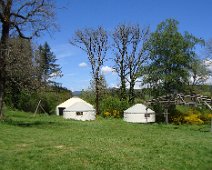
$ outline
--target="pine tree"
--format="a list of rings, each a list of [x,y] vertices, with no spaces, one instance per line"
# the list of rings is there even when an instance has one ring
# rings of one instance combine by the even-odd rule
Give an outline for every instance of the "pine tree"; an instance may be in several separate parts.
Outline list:
[[[58,63],[57,65],[56,62],[57,60],[55,55],[54,54],[51,50],[51,49],[47,42],[45,42],[43,46],[41,44],[38,48],[39,61],[39,67],[40,81],[44,83],[45,85],[49,83],[54,83],[53,78],[60,77],[62,76],[61,68]]]

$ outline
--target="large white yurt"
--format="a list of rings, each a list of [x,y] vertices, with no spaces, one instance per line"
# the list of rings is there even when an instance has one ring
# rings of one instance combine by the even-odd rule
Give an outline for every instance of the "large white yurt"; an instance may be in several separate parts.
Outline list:
[[[86,120],[95,120],[96,113],[94,107],[90,104],[83,100],[77,97],[73,97],[69,99],[56,107],[56,111],[57,115],[63,116],[66,119],[70,119],[81,120],[85,121]]]
[[[135,105],[131,107],[124,111],[124,121],[128,122],[137,123],[146,123],[155,122],[155,112],[152,110],[148,108],[144,105],[142,104],[135,104]]]

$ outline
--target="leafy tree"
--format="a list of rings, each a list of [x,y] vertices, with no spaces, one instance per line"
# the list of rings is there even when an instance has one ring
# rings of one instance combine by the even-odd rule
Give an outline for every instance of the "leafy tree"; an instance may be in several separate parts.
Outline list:
[[[106,58],[106,54],[108,47],[108,37],[106,31],[101,27],[100,27],[96,29],[88,29],[80,30],[75,33],[75,37],[70,41],[71,44],[78,47],[87,53],[89,62],[90,62],[91,68],[92,79],[94,80],[95,90],[95,98],[96,110],[97,114],[100,114],[99,106],[101,90],[101,68],[103,65]]]
[[[192,92],[194,90],[194,86],[199,85],[201,85],[205,83],[209,77],[210,75],[210,71],[207,67],[206,63],[203,61],[199,59],[194,59],[191,64],[190,77],[191,77],[190,82]]]
[[[206,59],[205,59],[207,63],[207,66],[211,68],[212,64],[212,39],[211,39],[207,41],[206,44]],[[211,75],[212,77],[212,69],[208,70],[210,71],[210,76],[212,79]],[[212,94],[212,89],[211,92]]]
[[[2,110],[3,105],[6,81],[8,80],[6,73],[6,59],[9,55],[8,42],[11,36],[12,35],[16,35],[22,38],[26,39],[30,39],[35,36],[39,36],[41,31],[47,30],[54,25],[54,8],[52,0],[21,0],[23,1],[15,0],[0,0],[0,22],[1,26],[0,43],[0,64],[1,62],[0,69],[0,117],[4,116]]]
[[[115,66],[116,71],[118,74],[120,78],[121,83],[120,92],[120,96],[121,100],[126,100],[127,98],[126,87],[126,81],[128,81],[130,86],[129,91],[129,101],[130,103],[134,103],[135,95],[134,88],[136,81],[138,77],[142,76],[143,72],[143,67],[148,58],[147,51],[145,48],[145,44],[148,39],[149,31],[149,29],[143,28],[145,29],[141,29],[138,25],[133,25],[133,26],[122,24],[124,25],[119,25],[115,30],[113,34],[115,56],[114,60],[116,65]]]
[[[50,47],[46,41],[43,46],[41,45],[39,46],[37,51],[38,55],[38,63],[39,77],[40,81],[44,83],[44,85],[47,85],[49,83],[53,83],[52,78],[59,77],[57,76],[61,77],[62,76],[62,72],[60,66],[59,68],[59,64],[56,64],[57,59],[53,52],[52,52]]]
[[[18,38],[14,38],[9,40],[8,45],[9,45],[9,49],[11,49],[10,54],[6,59],[6,73],[7,77],[6,88],[6,95],[8,95],[9,93],[11,104],[16,108],[17,108],[18,100],[20,96],[21,91],[25,90],[29,91],[33,91],[37,89],[38,87],[37,75],[36,71],[36,67],[33,62],[34,58],[33,57],[33,52],[30,40],[26,40]]]
[[[196,45],[203,42],[201,39],[195,37],[187,32],[181,34],[178,29],[178,21],[172,19],[168,19],[158,24],[156,31],[152,33],[150,39],[148,43],[148,47],[150,51],[150,56],[151,62],[149,67],[146,81],[151,84],[151,85],[154,90],[154,95],[157,96],[164,94],[168,94],[180,92],[184,91],[185,86],[189,80],[189,75],[190,63],[194,60],[195,53],[194,49]]]

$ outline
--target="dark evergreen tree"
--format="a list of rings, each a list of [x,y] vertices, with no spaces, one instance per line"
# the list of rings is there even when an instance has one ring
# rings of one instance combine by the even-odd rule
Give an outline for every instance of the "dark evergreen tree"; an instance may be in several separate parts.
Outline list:
[[[46,41],[43,46],[41,44],[38,48],[38,57],[39,73],[39,77],[40,81],[46,85],[49,83],[54,83],[53,78],[57,77],[61,77],[62,75],[61,67],[55,62],[57,61],[56,57],[53,52],[52,52],[50,47]]]

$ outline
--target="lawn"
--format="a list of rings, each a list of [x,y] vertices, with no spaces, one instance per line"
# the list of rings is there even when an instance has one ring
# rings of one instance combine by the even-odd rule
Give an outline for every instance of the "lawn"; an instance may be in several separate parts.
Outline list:
[[[6,170],[31,169],[39,170],[58,169],[121,169],[138,169],[171,170],[179,169],[180,170],[186,169],[193,170],[212,170],[212,136],[209,125],[194,126],[184,125],[144,124],[133,124],[127,123],[119,119],[107,119],[99,118],[95,121],[85,122],[70,120],[65,120],[60,117],[52,116],[38,116],[33,117],[31,114],[14,111],[8,111],[6,120],[0,122],[0,169]]]

